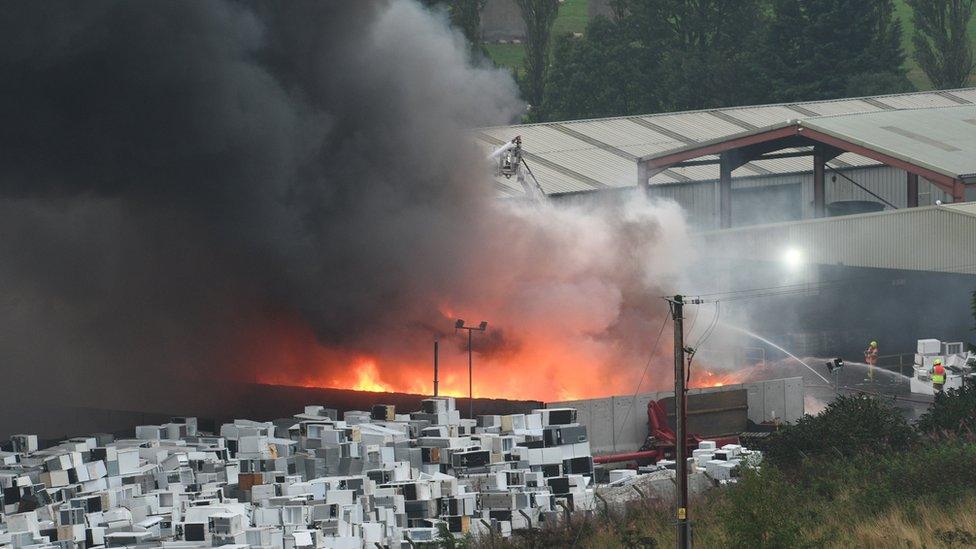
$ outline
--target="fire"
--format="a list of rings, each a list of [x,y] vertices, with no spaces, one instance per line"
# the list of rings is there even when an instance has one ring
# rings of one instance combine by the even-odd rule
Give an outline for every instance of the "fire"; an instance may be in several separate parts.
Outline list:
[[[473,351],[472,392],[475,397],[562,401],[667,390],[673,386],[670,338],[654,336],[665,329],[670,308],[658,296],[683,276],[684,264],[671,258],[686,257],[688,238],[684,212],[674,204],[637,198],[589,206],[527,205],[494,201],[470,219],[458,218],[471,232],[463,235],[451,225],[435,226],[437,235],[451,235],[448,242],[417,240],[421,247],[403,254],[423,233],[406,232],[400,249],[386,261],[377,261],[376,253],[363,254],[371,270],[389,270],[374,281],[364,276],[347,300],[339,288],[330,288],[322,304],[313,299],[306,308],[263,311],[253,326],[246,326],[246,370],[262,383],[433,394],[433,339],[439,338],[439,394],[463,396],[469,395],[468,334],[454,332],[458,318],[470,327],[488,321],[488,330],[470,333]],[[431,206],[454,208],[455,196]],[[396,237],[375,252],[385,252]],[[408,263],[411,270],[393,273]],[[349,253],[348,260],[359,261],[357,254]]]
[[[366,359],[353,366],[357,380],[355,384],[350,387],[352,390],[375,392],[391,392],[395,390],[392,387],[382,382],[379,375],[375,361]]]
[[[690,385],[693,388],[698,388],[721,387],[741,383],[748,379],[750,373],[750,369],[742,369],[734,371],[727,371],[723,372],[711,371],[700,367],[692,369]]]
[[[260,383],[310,387],[326,387],[375,392],[433,394],[433,340],[421,341],[411,348],[397,345],[372,352],[334,348],[323,343],[299,317],[287,317],[248,340],[246,361],[253,380]],[[647,358],[638,356],[618,363],[609,361],[615,356],[602,341],[579,338],[568,342],[557,330],[536,333],[515,345],[500,350],[488,347],[476,348],[473,358],[473,392],[475,397],[562,401],[633,393]],[[467,397],[469,389],[466,337],[448,332],[440,337],[439,395]],[[690,387],[718,387],[742,382],[749,377],[751,369],[722,370],[701,362],[693,364]],[[641,392],[665,391],[673,387],[671,351],[667,346],[659,346],[640,387]]]

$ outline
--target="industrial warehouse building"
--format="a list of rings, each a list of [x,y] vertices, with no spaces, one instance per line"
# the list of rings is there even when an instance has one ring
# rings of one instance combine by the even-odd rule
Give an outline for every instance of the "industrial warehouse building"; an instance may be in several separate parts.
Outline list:
[[[640,159],[681,150],[794,121],[799,122],[860,113],[907,113],[914,110],[976,105],[976,87],[959,90],[915,93],[817,102],[733,108],[487,128],[480,129],[474,136],[489,150],[521,134],[526,159],[548,196],[562,197],[598,191],[633,188],[644,183],[638,175]],[[814,217],[813,182],[813,162],[799,149],[790,149],[778,155],[745,163],[732,173],[732,226],[765,221],[784,221]],[[907,206],[906,171],[858,154],[847,151],[826,162],[826,204],[849,200],[889,203],[898,208]],[[712,163],[670,167],[648,177],[648,191],[650,195],[674,199],[688,211],[690,220],[701,229],[720,227],[720,166],[713,156]],[[919,206],[952,201],[952,195],[921,177],[918,186]],[[513,179],[496,178],[497,189],[505,196],[521,196],[522,190]],[[929,147],[933,153],[940,149],[918,141],[918,147]]]
[[[550,198],[585,200],[610,192],[641,189],[651,196],[672,199],[684,208],[699,241],[697,265],[689,268],[705,273],[688,293],[737,290],[722,313],[728,318],[748,317],[752,327],[804,355],[858,357],[869,339],[880,340],[883,354],[911,353],[918,338],[972,341],[971,294],[976,285],[976,205],[966,202],[976,200],[976,88],[815,102],[719,109],[479,129],[475,136],[487,150],[520,134],[525,158]],[[502,196],[519,197],[523,191],[514,181],[499,177],[495,183]],[[783,260],[788,252],[799,265],[787,266]]]

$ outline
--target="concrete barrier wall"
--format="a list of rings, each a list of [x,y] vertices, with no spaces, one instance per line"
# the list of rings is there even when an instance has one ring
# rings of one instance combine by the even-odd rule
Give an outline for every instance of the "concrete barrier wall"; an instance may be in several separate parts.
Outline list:
[[[673,396],[673,392],[655,392],[602,398],[548,403],[547,407],[572,407],[577,409],[579,422],[587,427],[592,451],[597,454],[632,451],[640,448],[648,435],[646,407],[650,401]],[[772,420],[783,422],[794,422],[804,415],[804,394],[802,377],[746,383],[721,387],[689,390],[689,394],[709,393],[745,389],[747,393],[748,419],[756,423]]]
[[[83,390],[67,395],[52,395],[44,392],[44,384],[38,384],[9,391],[0,400],[0,441],[18,433],[37,434],[40,438],[58,440],[69,437],[97,432],[131,432],[135,425],[161,423],[174,416],[196,416],[205,431],[237,418],[269,420],[291,416],[302,411],[305,405],[318,404],[344,412],[350,410],[368,410],[375,404],[394,404],[398,412],[417,411],[425,395],[394,393],[377,393],[325,388],[309,388],[237,383],[226,381],[163,379],[143,387],[115,389],[105,382],[103,391]],[[524,413],[543,406],[543,402],[475,398],[474,414],[501,414]],[[469,400],[456,398],[457,408],[467,417]]]

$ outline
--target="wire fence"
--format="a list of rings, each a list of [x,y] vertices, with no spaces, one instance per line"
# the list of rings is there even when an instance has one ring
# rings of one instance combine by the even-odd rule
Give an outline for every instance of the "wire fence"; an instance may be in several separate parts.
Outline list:
[[[903,353],[899,354],[883,355],[878,357],[877,367],[895,372],[897,372],[902,375],[911,377],[915,358],[914,353]]]

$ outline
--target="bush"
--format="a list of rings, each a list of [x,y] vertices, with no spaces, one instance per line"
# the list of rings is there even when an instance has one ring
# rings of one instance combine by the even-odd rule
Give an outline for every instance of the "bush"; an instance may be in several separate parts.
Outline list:
[[[942,506],[954,503],[972,494],[976,488],[976,468],[972,467],[976,459],[976,446],[956,441],[947,441],[921,447],[912,452],[880,456],[863,469],[868,492],[885,492],[891,495],[894,501],[927,501]]]
[[[951,389],[943,393],[937,394],[933,405],[918,421],[918,429],[922,432],[935,435],[958,434],[971,434],[976,433],[976,383],[968,379],[961,389]]]
[[[747,548],[764,547],[802,547],[802,518],[799,514],[803,504],[796,488],[776,468],[766,468],[760,473],[752,469],[745,469],[738,483],[728,488],[724,503],[718,514],[727,533],[730,546]]]
[[[849,457],[864,453],[878,453],[903,450],[911,447],[917,438],[915,432],[902,415],[886,404],[874,398],[863,395],[851,396],[840,396],[816,416],[807,415],[799,420],[795,425],[773,434],[763,444],[764,455],[775,464],[789,468],[799,465],[804,459],[828,455],[836,457]]]

